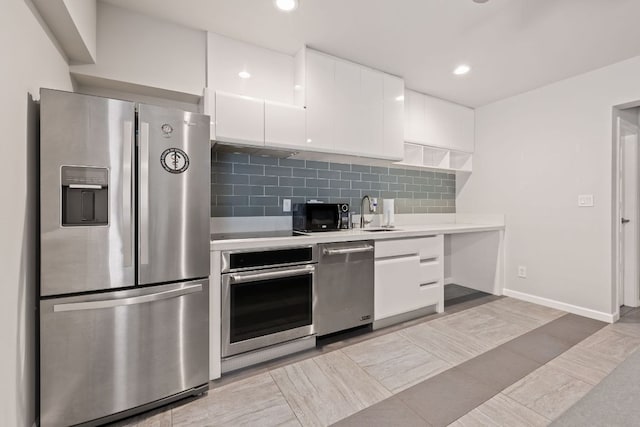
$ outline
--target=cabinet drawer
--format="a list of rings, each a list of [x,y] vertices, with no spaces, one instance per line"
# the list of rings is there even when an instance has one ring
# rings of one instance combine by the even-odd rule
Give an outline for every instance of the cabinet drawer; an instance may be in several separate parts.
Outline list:
[[[420,247],[419,254],[421,260],[436,258],[440,261],[443,256],[443,252],[444,248],[443,243],[443,235],[437,235],[435,236],[431,236],[418,239]]]
[[[420,285],[417,294],[416,299],[419,303],[420,307],[425,307],[436,304],[444,300],[444,289],[441,281],[437,283],[428,285]]]
[[[443,264],[439,261],[431,261],[427,262],[420,262],[420,277],[419,282],[421,285],[433,283],[441,283],[443,276]]]
[[[375,245],[375,257],[380,258],[395,257],[402,256],[419,255],[420,251],[420,244],[421,238],[408,238],[410,239],[387,240],[377,241]]]
[[[426,237],[377,241],[375,247],[375,258],[382,258],[404,256],[416,254],[422,259],[439,258],[442,256],[443,248],[443,235]]]

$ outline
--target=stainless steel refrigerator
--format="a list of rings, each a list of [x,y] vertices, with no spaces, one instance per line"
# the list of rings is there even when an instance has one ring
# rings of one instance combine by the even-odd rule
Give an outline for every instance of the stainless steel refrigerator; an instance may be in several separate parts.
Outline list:
[[[69,425],[90,422],[103,423],[189,395],[207,390],[209,334],[208,306],[210,187],[209,117],[203,115],[124,101],[43,89],[40,103],[40,242],[39,349],[40,421],[43,427]]]

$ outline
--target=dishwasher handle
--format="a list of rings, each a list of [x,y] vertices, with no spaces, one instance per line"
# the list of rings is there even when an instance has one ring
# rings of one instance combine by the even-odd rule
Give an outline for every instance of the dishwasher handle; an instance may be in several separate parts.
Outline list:
[[[369,252],[374,250],[374,246],[367,244],[368,245],[354,247],[350,247],[337,249],[323,248],[323,254],[328,256],[350,254],[354,253]]]

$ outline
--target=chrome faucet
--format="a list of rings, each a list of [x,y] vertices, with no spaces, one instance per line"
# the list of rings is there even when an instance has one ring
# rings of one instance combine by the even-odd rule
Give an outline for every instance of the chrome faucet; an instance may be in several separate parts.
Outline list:
[[[375,213],[376,211],[376,204],[372,202],[371,198],[367,195],[364,195],[361,200],[360,213],[360,228],[363,228],[368,224],[372,222],[372,220],[366,221],[364,215],[364,202],[366,198],[369,201],[368,206],[369,213]]]

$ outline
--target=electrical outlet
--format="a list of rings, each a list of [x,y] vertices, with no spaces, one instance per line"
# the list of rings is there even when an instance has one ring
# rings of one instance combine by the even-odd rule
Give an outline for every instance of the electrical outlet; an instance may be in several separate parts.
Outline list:
[[[291,212],[291,199],[283,199],[282,202],[282,206],[283,212]]]
[[[527,271],[525,266],[518,266],[518,271],[517,273],[518,277],[522,278],[526,278],[527,276]]]

